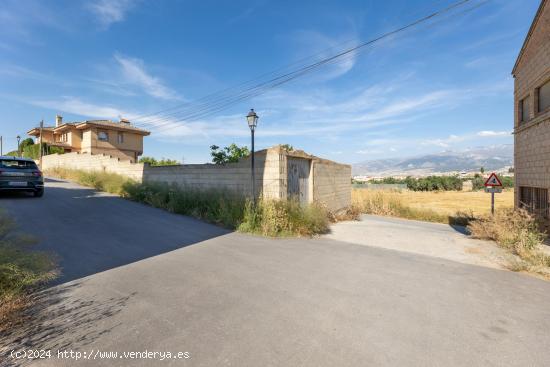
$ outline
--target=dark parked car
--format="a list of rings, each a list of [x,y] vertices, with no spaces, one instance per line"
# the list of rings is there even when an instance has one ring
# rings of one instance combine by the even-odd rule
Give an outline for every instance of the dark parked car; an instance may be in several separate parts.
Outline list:
[[[33,192],[35,197],[39,197],[43,196],[44,190],[44,182],[42,173],[32,159],[7,156],[0,156],[0,192],[11,191],[22,191]]]

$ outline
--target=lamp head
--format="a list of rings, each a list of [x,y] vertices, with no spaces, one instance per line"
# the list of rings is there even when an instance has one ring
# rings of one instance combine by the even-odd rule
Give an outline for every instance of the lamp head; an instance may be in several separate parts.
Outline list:
[[[257,125],[257,120],[258,122],[259,116],[255,113],[254,109],[251,109],[247,116],[246,116],[249,128],[253,131],[254,131]]]

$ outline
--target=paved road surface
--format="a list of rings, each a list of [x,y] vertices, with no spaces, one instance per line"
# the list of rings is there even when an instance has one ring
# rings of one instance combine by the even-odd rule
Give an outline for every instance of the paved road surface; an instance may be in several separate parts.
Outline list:
[[[97,196],[90,191],[64,183],[49,183],[44,199],[1,199],[0,204],[18,217],[34,223],[43,222],[35,231],[49,248],[59,250],[62,260],[67,256],[74,265],[63,261],[71,279],[83,274],[89,275],[45,290],[36,306],[34,319],[21,334],[3,336],[4,350],[15,347],[63,349],[90,353],[99,350],[124,352],[137,351],[190,352],[189,360],[172,360],[155,363],[151,360],[101,359],[82,361],[52,359],[32,363],[38,366],[156,366],[550,366],[550,283],[519,274],[410,253],[342,242],[326,238],[305,240],[291,239],[272,240],[223,231],[184,217],[172,215],[113,197]],[[411,242],[423,227],[411,228]],[[12,365],[14,360],[4,359],[4,365]]]
[[[481,265],[505,270],[510,261],[512,256],[497,246],[493,242],[476,240],[464,235],[468,232],[464,227],[416,221],[387,217],[368,215],[363,215],[360,221],[350,221],[338,223],[332,226],[331,231],[326,237],[332,239],[361,245],[377,247],[430,256],[475,265]]]

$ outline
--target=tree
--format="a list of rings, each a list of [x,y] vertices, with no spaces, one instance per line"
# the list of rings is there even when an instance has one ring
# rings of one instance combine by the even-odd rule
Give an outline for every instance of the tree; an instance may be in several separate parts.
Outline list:
[[[165,158],[158,160],[153,157],[143,156],[144,157],[140,158],[139,163],[146,163],[150,165],[151,166],[164,166],[177,165],[181,164],[178,161]]]
[[[280,144],[281,148],[287,151],[289,151],[289,152],[294,150],[293,146],[289,144]]]
[[[480,169],[481,174],[484,174],[485,170],[486,169],[482,166]]]
[[[242,158],[246,157],[250,155],[250,151],[246,146],[240,147],[233,143],[232,144],[221,149],[219,146],[215,145],[210,146],[212,159],[212,163],[219,164],[233,163],[237,162]]]
[[[34,140],[31,138],[26,138],[20,142],[20,148],[22,152],[26,146],[29,146],[34,145]]]

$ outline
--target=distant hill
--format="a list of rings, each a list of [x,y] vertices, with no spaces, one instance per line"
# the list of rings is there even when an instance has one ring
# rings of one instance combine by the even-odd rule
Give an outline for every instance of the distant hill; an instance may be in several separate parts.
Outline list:
[[[369,160],[352,165],[352,171],[354,176],[360,175],[373,176],[391,176],[400,175],[423,176],[434,174],[467,171],[478,171],[480,167],[484,167],[486,171],[497,171],[502,170],[513,165],[513,144],[474,148],[461,151],[447,151],[439,153],[407,158],[402,158],[373,160]]]

